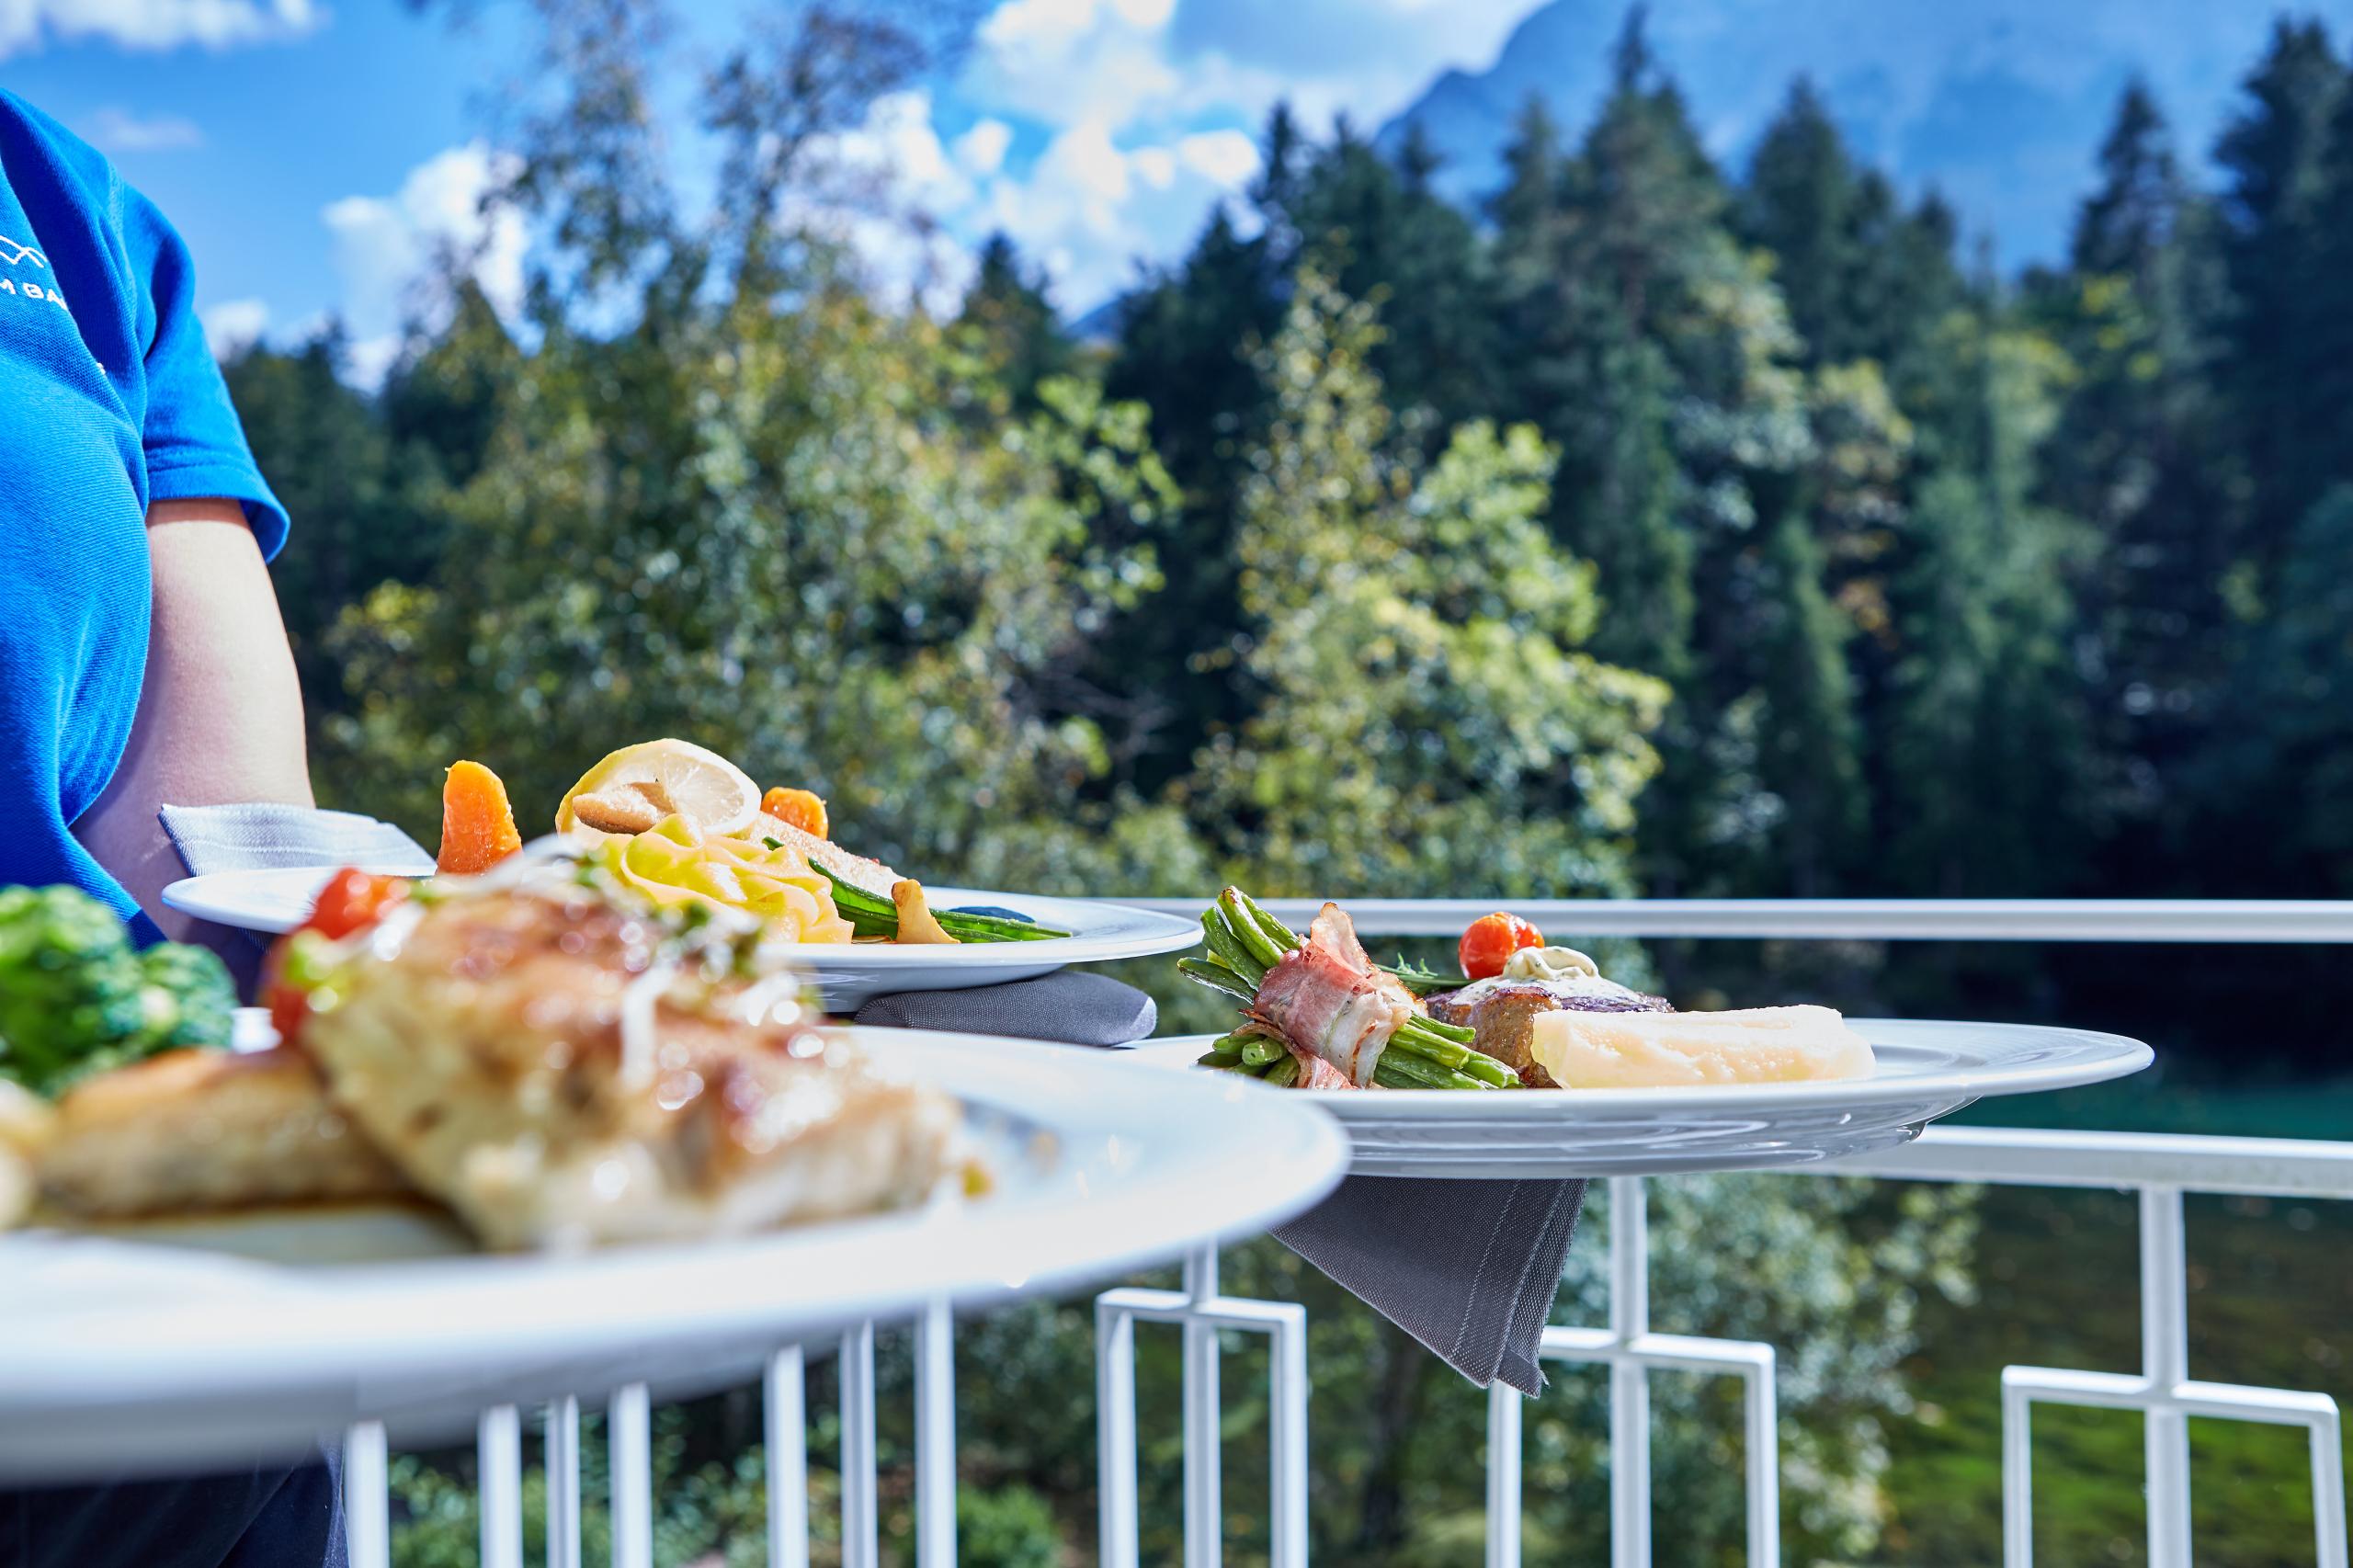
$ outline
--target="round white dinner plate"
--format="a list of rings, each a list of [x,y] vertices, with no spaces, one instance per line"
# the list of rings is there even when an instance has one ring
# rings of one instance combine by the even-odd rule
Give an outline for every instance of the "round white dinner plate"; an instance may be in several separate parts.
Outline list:
[[[152,1468],[216,1466],[295,1450],[358,1419],[386,1419],[394,1441],[467,1430],[482,1408],[645,1382],[679,1392],[752,1379],[769,1353],[870,1318],[887,1323],[943,1297],[962,1305],[1090,1284],[1173,1257],[1213,1235],[1255,1233],[1304,1209],[1336,1184],[1347,1164],[1347,1142],[1328,1118],[1234,1079],[1137,1074],[1110,1053],[980,1036],[862,1028],[854,1033],[879,1059],[956,1095],[999,1181],[995,1193],[968,1203],[712,1242],[620,1248],[574,1256],[486,1256],[456,1251],[449,1231],[418,1212],[290,1210],[103,1236],[31,1230],[0,1237],[0,1479],[89,1478]]]
[[[880,943],[794,945],[791,956],[814,974],[827,1009],[844,1014],[887,992],[959,989],[1033,978],[1073,965],[1157,955],[1190,948],[1202,938],[1198,920],[1114,903],[970,889],[926,886],[926,899],[935,910],[983,905],[1009,909],[1073,936],[1029,941],[942,945]],[[162,895],[166,905],[199,918],[258,932],[281,933],[303,923],[334,867],[234,870],[191,877],[168,884]],[[412,867],[392,874],[415,874]]]
[[[2071,1087],[2126,1075],[2151,1064],[2151,1048],[2125,1037],[2052,1027],[1962,1022],[1847,1019],[1873,1047],[1878,1070],[1871,1078],[1831,1082],[1654,1089],[1473,1091],[1262,1092],[1311,1098],[1340,1121],[1352,1142],[1352,1175],[1460,1178],[1592,1176],[1784,1166],[1878,1150],[1910,1141],[1928,1123],[1982,1098]],[[1126,1057],[1163,1067],[1190,1067],[1214,1036],[1151,1041]]]

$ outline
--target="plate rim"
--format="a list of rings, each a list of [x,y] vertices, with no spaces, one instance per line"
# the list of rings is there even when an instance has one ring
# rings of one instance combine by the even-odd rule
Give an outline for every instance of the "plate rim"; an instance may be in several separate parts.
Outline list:
[[[964,1068],[949,1089],[983,1112],[1014,1110],[1050,1135],[1079,1132],[1114,1159],[1124,1137],[1157,1152],[1113,1191],[1079,1165],[1080,1195],[1104,1200],[1089,1223],[1074,1225],[1068,1179],[990,1207],[904,1211],[707,1242],[656,1244],[573,1255],[495,1255],[296,1267],[115,1237],[93,1238],[146,1252],[183,1252],[190,1270],[250,1270],[254,1287],[175,1298],[168,1259],[146,1293],[96,1306],[79,1296],[41,1310],[31,1292],[11,1301],[11,1334],[0,1336],[0,1415],[68,1411],[182,1412],[264,1392],[370,1383],[391,1389],[407,1376],[493,1366],[529,1350],[613,1356],[625,1345],[715,1346],[749,1335],[781,1345],[844,1323],[910,1312],[926,1301],[979,1301],[1067,1290],[1164,1262],[1217,1234],[1256,1234],[1321,1200],[1346,1176],[1349,1146],[1338,1125],[1308,1107],[1280,1108],[1239,1085],[1203,1085],[1181,1108],[1162,1085],[1143,1092],[1110,1053],[1029,1051],[1038,1042],[977,1034],[848,1027],[850,1034],[913,1073],[926,1055]],[[168,1315],[188,1331],[152,1345],[129,1331]],[[868,1273],[852,1267],[861,1256],[901,1255],[897,1266]],[[392,1341],[377,1337],[386,1315],[404,1312],[406,1328]],[[1203,1125],[1234,1130],[1211,1142],[1197,1136]],[[22,1232],[46,1244],[73,1233]],[[925,1238],[954,1238],[951,1248],[924,1248]],[[233,1320],[258,1318],[241,1337]]]
[[[1154,956],[1197,947],[1203,937],[1198,922],[1113,899],[927,884],[926,893],[971,904],[997,900],[1064,905],[1130,923],[1136,928],[1092,936],[1078,930],[1069,937],[1006,943],[913,944],[791,943],[790,952],[815,964],[867,964],[884,968],[953,967],[975,969],[1046,961],[1056,965]],[[204,884],[253,876],[322,875],[335,867],[324,865],[244,868],[191,875],[169,882],[159,894],[165,906],[207,921],[268,936],[291,928],[250,923],[250,917],[223,917],[222,903],[205,896]],[[392,875],[427,875],[385,861],[363,862],[363,869]]]
[[[2057,1037],[2096,1053],[2075,1061],[1945,1069],[1906,1075],[1781,1084],[1537,1091],[1499,1096],[1434,1089],[1388,1090],[1367,1096],[1336,1093],[1317,1096],[1333,1117],[1346,1123],[1402,1120],[1547,1123],[1585,1119],[1583,1113],[1622,1115],[1730,1111],[1745,1108],[1816,1109],[1894,1100],[1974,1099],[2052,1091],[2128,1076],[2153,1064],[2155,1053],[2147,1043],[2121,1035],[2063,1026],[1966,1020],[1860,1017],[1845,1021],[1877,1047],[1874,1031],[1917,1029]],[[1140,1063],[1165,1070],[1180,1065],[1173,1060],[1183,1048],[1197,1051],[1220,1035],[1199,1034],[1150,1040],[1128,1053]],[[1889,1038],[1888,1046],[1915,1043]]]

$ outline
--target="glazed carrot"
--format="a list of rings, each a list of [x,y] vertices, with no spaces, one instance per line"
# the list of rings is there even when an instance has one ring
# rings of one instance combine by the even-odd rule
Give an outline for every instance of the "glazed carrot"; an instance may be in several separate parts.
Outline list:
[[[437,863],[438,871],[470,875],[485,870],[519,848],[521,840],[503,782],[485,766],[462,759],[449,767],[445,780],[442,838]]]
[[[827,809],[823,799],[806,789],[779,787],[768,789],[762,800],[762,811],[767,814],[820,838],[827,838],[829,826]]]

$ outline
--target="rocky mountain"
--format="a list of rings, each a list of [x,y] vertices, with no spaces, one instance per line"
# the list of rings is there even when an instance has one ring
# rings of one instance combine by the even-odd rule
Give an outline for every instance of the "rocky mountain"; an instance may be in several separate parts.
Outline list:
[[[2243,76],[2263,46],[2279,7],[2260,0],[1656,0],[1647,7],[1646,32],[1663,66],[1679,83],[1712,152],[1736,170],[1798,74],[1810,74],[1860,155],[1891,171],[1911,193],[1934,184],[1958,207],[1971,233],[1989,236],[2004,267],[2058,255],[2120,91],[2136,72],[2151,82],[2191,167],[2200,167]],[[1392,152],[1410,123],[1419,122],[1447,162],[1438,176],[1450,195],[1473,205],[1496,187],[1514,119],[1533,94],[1542,97],[1572,137],[1587,123],[1608,83],[1611,46],[1624,23],[1628,0],[1551,0],[1523,19],[1487,71],[1449,71],[1380,132]],[[2323,16],[2341,40],[2353,29],[2353,0],[2307,0],[2295,10]]]

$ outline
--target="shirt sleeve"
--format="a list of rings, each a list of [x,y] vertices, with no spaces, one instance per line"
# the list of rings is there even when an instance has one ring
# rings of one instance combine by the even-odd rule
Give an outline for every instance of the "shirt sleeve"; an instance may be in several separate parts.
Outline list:
[[[185,244],[152,201],[125,187],[123,232],[135,280],[145,295],[141,303],[146,393],[142,435],[151,501],[218,497],[240,501],[266,559],[274,558],[289,534],[288,516],[258,469],[194,307],[193,265]]]

